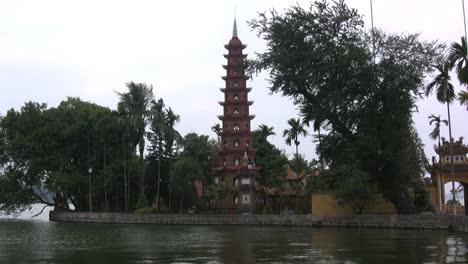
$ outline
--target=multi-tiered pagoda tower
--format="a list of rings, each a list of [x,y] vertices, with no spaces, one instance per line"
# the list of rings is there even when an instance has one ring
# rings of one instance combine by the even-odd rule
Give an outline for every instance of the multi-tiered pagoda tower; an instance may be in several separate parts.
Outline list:
[[[236,22],[234,19],[234,25],[232,38],[225,47],[229,52],[223,56],[227,59],[227,65],[222,65],[226,72],[226,76],[221,77],[225,82],[225,88],[220,89],[224,94],[224,101],[218,103],[223,107],[223,115],[217,116],[222,122],[222,131],[220,135],[220,143],[212,170],[214,179],[214,189],[223,189],[228,191],[219,191],[212,203],[213,207],[230,212],[253,212],[263,203],[259,192],[262,190],[258,173],[259,167],[255,167],[255,154],[256,150],[252,147],[251,126],[250,122],[255,116],[249,114],[249,107],[254,102],[248,100],[248,94],[252,88],[247,88],[246,85],[248,78],[245,74],[244,63],[246,56],[241,51],[247,47],[238,39]]]

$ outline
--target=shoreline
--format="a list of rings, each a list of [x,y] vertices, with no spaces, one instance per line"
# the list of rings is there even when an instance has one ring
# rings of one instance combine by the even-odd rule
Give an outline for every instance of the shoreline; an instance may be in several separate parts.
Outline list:
[[[337,217],[326,217],[320,218],[309,215],[225,215],[183,214],[144,214],[122,213],[100,213],[78,212],[61,212],[49,211],[49,221],[72,223],[94,223],[117,224],[147,224],[170,225],[240,225],[263,226],[300,226],[323,227],[366,228],[384,228],[407,229],[431,229],[454,230],[468,233],[468,217],[461,215],[454,216],[452,215],[368,215]]]

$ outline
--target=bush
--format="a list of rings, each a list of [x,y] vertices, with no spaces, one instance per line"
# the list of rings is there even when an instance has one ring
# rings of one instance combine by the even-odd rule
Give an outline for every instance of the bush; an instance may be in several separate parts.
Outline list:
[[[263,209],[263,214],[268,215],[273,213],[272,209],[268,204],[264,206]]]
[[[134,211],[137,214],[147,214],[154,213],[155,211],[155,209],[151,207],[142,207],[144,208],[139,208]]]
[[[355,214],[362,214],[369,201],[373,199],[375,194],[375,186],[363,175],[355,175],[357,176],[352,176],[345,180],[335,192],[335,198],[338,205],[343,206],[346,204],[350,204]]]
[[[140,209],[147,208],[151,207],[150,206],[147,198],[146,197],[144,193],[140,193],[138,197],[138,199],[135,205],[135,212]]]

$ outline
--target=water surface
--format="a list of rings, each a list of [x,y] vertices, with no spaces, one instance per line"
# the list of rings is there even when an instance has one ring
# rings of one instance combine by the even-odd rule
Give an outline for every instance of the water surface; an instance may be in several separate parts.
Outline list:
[[[0,263],[116,263],[286,263],[467,263],[467,253],[468,235],[460,232],[437,231],[374,229],[347,229],[296,227],[209,226],[124,225],[100,224],[78,224],[25,220],[0,220]]]

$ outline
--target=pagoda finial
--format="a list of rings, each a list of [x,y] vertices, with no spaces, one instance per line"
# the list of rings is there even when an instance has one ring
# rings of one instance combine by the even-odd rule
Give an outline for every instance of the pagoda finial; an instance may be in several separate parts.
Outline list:
[[[238,37],[237,28],[236,18],[234,19],[233,32],[233,36],[231,37],[236,38]]]

